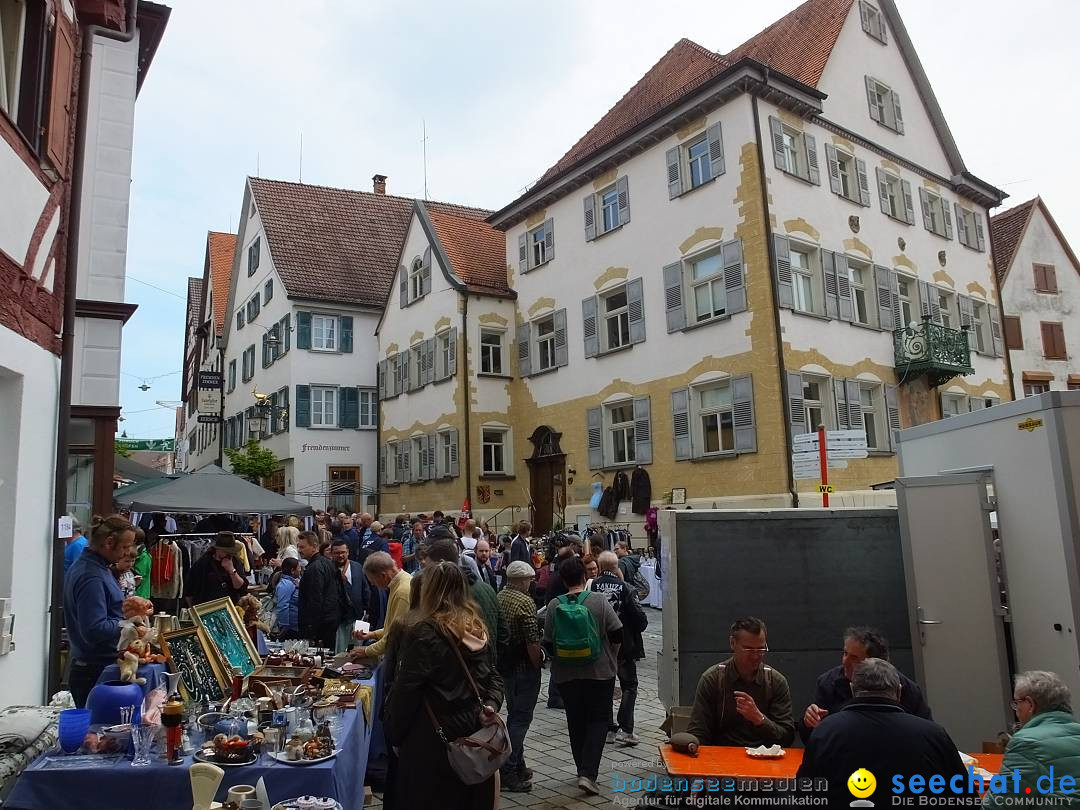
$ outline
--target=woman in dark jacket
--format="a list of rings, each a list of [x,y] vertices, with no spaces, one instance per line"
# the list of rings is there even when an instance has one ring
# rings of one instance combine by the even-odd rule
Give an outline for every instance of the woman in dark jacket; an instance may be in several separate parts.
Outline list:
[[[385,734],[389,745],[396,747],[399,759],[406,763],[423,763],[423,778],[417,778],[415,768],[400,768],[395,781],[394,803],[399,808],[444,807],[459,810],[489,810],[495,805],[495,775],[479,785],[464,785],[450,767],[446,750],[425,707],[426,701],[448,740],[472,734],[485,724],[495,722],[503,697],[503,682],[489,661],[487,630],[459,567],[446,561],[425,568],[419,608],[410,613],[397,653],[396,671],[384,711]],[[480,693],[479,701],[453,648],[457,647]]]

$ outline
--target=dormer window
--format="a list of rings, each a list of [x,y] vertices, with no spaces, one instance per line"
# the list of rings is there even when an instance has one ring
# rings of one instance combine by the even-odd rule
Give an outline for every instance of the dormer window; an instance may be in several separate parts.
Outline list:
[[[866,76],[865,80],[869,106],[870,117],[885,127],[900,134],[904,134],[904,129],[899,95],[889,86],[870,76]]]
[[[865,0],[860,0],[859,4],[861,21],[863,30],[871,37],[883,44],[887,44],[887,31],[884,16],[880,9]]]

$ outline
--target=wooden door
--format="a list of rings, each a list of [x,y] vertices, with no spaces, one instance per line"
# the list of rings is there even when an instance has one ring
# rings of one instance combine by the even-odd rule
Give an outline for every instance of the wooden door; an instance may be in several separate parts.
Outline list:
[[[532,459],[528,460],[530,471],[530,495],[532,503],[532,512],[531,521],[534,534],[540,534],[550,531],[554,526],[556,518],[562,519],[565,502],[565,457],[561,455],[553,457]]]

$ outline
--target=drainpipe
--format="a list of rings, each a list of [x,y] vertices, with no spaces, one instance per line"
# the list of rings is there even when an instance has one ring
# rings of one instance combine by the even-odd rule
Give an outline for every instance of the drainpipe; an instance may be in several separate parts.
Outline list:
[[[990,215],[987,208],[987,227],[991,257],[993,282],[997,301],[1003,350],[1011,400],[1016,400],[1016,395],[1010,351],[1005,336],[1005,312],[1000,279],[998,273],[998,257],[994,254],[993,243],[993,228]]]
[[[799,497],[795,483],[791,451],[793,440],[790,421],[787,415],[790,400],[782,337],[778,290],[773,269],[776,265],[776,261],[768,200],[768,191],[757,97],[752,93],[751,97],[762,200],[762,210],[769,264],[767,273],[770,283],[774,305],[772,309],[777,345],[777,365],[782,396],[783,425],[787,451],[786,469],[788,489],[791,495],[793,507],[799,508]],[[769,70],[765,68],[764,81],[768,82]]]
[[[469,360],[470,356],[468,334],[468,309],[469,297],[467,289],[463,294],[464,298],[461,325],[461,339],[463,350],[464,384],[464,430],[463,445],[465,449],[464,458],[464,466],[465,474],[464,478],[465,498],[471,504],[470,492],[471,488],[471,397],[469,369],[470,365]],[[459,446],[459,463],[461,459],[461,446]],[[470,508],[471,513],[475,511]]]
[[[80,65],[74,152],[71,174],[64,301],[61,339],[62,349],[61,358],[54,493],[54,516],[57,520],[67,513],[68,428],[71,410],[75,313],[82,186],[85,157],[85,139],[93,44],[96,36],[124,43],[130,42],[135,38],[137,17],[137,0],[127,0],[125,31],[120,32],[97,25],[86,26],[82,32],[82,50]],[[59,689],[62,677],[60,662],[60,645],[63,623],[63,568],[65,543],[54,536],[50,588],[50,642],[47,673],[47,690],[44,701]]]

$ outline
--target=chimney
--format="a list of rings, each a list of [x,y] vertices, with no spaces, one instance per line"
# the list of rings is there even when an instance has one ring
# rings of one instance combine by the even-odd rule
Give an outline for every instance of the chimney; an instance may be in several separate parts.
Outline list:
[[[372,178],[373,182],[373,192],[376,194],[380,194],[385,195],[386,191],[386,184],[387,176],[379,174],[375,174]]]

